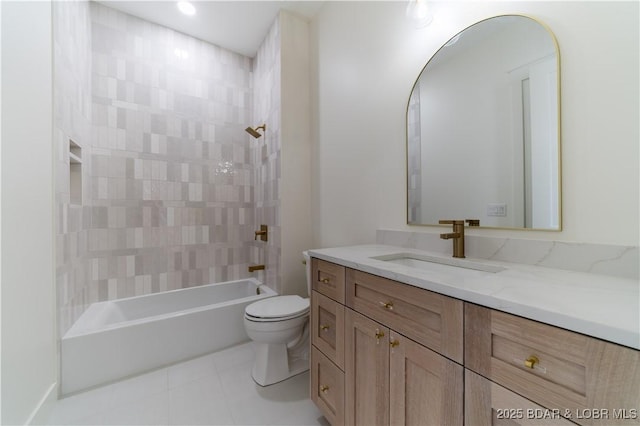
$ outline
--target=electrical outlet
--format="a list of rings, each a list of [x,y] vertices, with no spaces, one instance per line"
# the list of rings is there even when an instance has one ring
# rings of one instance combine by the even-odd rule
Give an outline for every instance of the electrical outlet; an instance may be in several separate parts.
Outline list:
[[[507,215],[507,205],[504,203],[489,203],[491,204],[487,204],[487,216],[500,217],[506,217]]]

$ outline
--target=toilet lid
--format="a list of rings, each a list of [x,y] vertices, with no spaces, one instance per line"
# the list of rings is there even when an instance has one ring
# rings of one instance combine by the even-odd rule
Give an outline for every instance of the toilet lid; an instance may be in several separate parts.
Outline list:
[[[304,299],[297,295],[287,295],[285,296],[276,296],[252,303],[246,307],[245,312],[249,316],[257,318],[277,318],[294,316],[301,313],[308,311],[309,307],[309,299]]]

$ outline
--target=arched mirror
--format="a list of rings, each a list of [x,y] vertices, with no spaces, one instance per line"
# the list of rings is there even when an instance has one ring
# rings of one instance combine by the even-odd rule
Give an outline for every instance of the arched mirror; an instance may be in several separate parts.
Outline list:
[[[532,18],[518,15],[504,15],[484,20],[460,32],[439,49],[426,65],[414,85],[407,107],[407,220],[410,225],[434,225],[441,219],[477,219],[481,227],[561,230],[560,157],[560,122],[559,53],[554,36],[548,29]]]

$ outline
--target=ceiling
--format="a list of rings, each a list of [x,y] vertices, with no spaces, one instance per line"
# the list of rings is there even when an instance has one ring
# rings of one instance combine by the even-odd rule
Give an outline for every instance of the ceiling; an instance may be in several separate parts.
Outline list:
[[[258,49],[275,19],[280,9],[288,10],[307,18],[313,17],[322,5],[322,1],[303,0],[295,1],[239,0],[219,1],[215,0],[201,1],[192,1],[197,13],[193,16],[186,16],[179,12],[176,5],[177,1],[132,1],[102,0],[98,2],[107,6],[170,28],[247,56],[254,57]]]

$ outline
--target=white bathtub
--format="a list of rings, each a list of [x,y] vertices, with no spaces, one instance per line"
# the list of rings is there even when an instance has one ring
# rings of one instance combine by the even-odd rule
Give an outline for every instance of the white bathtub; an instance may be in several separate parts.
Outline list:
[[[231,346],[248,340],[243,323],[244,310],[247,305],[257,300],[276,295],[274,291],[252,278],[246,279],[91,304],[61,340],[61,394],[68,394]],[[258,285],[261,291],[257,295]]]

